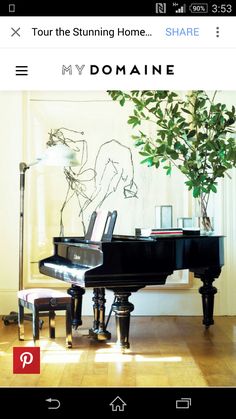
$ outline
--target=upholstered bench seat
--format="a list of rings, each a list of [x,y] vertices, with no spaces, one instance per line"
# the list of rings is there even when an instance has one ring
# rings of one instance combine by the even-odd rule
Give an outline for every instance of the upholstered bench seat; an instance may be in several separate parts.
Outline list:
[[[51,289],[41,288],[37,288],[33,289],[27,289],[18,291],[18,304],[19,308],[18,313],[18,324],[19,340],[24,340],[24,307],[32,311],[33,335],[34,343],[39,339],[39,312],[49,312],[49,328],[50,338],[55,338],[55,311],[60,310],[66,310],[66,342],[68,347],[72,347],[72,331],[71,308],[71,296],[64,292]]]

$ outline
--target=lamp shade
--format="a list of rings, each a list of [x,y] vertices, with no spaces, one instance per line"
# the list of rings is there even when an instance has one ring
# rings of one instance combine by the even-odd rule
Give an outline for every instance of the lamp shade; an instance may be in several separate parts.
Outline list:
[[[76,166],[80,164],[80,163],[77,158],[76,152],[64,144],[57,144],[47,148],[41,159],[40,159],[43,164],[51,166]]]

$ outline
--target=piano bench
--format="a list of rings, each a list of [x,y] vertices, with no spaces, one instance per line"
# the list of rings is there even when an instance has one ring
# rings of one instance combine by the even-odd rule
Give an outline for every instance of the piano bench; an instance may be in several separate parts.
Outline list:
[[[67,347],[72,348],[72,326],[71,303],[71,297],[65,292],[50,289],[36,288],[34,289],[27,289],[18,291],[18,332],[19,340],[24,340],[24,307],[32,311],[33,339],[35,343],[39,338],[39,312],[49,312],[49,332],[50,338],[55,338],[55,311],[60,310],[66,310],[66,341]]]

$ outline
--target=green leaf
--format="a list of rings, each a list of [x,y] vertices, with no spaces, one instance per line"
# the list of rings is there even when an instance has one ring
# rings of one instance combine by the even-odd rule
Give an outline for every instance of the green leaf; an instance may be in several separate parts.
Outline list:
[[[153,157],[149,157],[141,161],[141,164],[148,163],[146,164],[150,167],[151,165],[152,167],[154,163],[153,162]]]
[[[138,153],[143,156],[150,156],[150,153],[149,152],[141,151]]]
[[[152,153],[152,149],[149,143],[150,142],[146,142],[144,146],[144,150],[143,148],[144,151],[149,153],[150,155]]]
[[[196,134],[196,130],[191,130],[187,135],[188,138],[191,138],[195,136]]]
[[[150,103],[154,101],[153,97],[149,97],[145,102],[146,107],[149,103]]]
[[[213,183],[211,186],[211,191],[215,193],[217,192],[217,189],[215,185]]]
[[[196,198],[200,196],[200,187],[194,187],[193,190],[193,197]]]
[[[156,148],[158,154],[160,155],[164,153],[166,149],[166,144],[161,144],[158,148],[157,146],[157,150]]]
[[[120,101],[120,105],[123,106],[124,106],[125,102],[125,97],[123,97]]]
[[[161,118],[163,118],[163,113],[161,109],[159,108],[157,111],[158,116]]]
[[[166,171],[166,175],[170,175],[172,170],[172,166],[170,165],[166,166],[163,166],[163,167]]]
[[[179,167],[182,173],[184,174],[188,174],[189,172],[188,168],[185,167],[185,166],[181,166]]]
[[[187,109],[183,108],[182,109],[183,112],[188,114],[191,115],[193,114]]]
[[[168,149],[168,152],[170,156],[173,160],[177,160],[179,156],[177,152],[174,150],[170,149],[169,151]]]
[[[179,107],[178,103],[176,103],[172,110],[173,115],[177,115],[176,114],[178,110],[178,105]]]
[[[133,125],[134,128],[136,125],[140,125],[141,123],[141,122],[138,117],[134,116],[130,116],[128,120],[128,124]]]
[[[135,141],[135,146],[137,147],[141,145],[145,144],[143,140],[140,139]]]

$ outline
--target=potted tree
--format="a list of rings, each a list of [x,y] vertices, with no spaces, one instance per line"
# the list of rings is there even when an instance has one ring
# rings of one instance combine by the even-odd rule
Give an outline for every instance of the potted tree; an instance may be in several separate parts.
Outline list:
[[[135,146],[139,148],[139,152],[142,157],[141,163],[157,169],[161,166],[169,176],[174,166],[184,174],[187,179],[185,183],[194,196],[200,203],[202,225],[203,229],[209,232],[213,230],[208,213],[209,194],[217,192],[217,179],[229,175],[228,170],[236,166],[236,130],[235,126],[236,116],[235,107],[228,108],[226,104],[217,102],[217,92],[212,93],[212,98],[207,92],[198,90],[181,97],[177,92],[169,91],[133,91],[129,92],[117,91],[108,91],[108,94],[123,107],[128,100],[133,106],[133,113],[129,116],[128,123],[134,128],[138,128],[137,133],[132,136]],[[154,129],[152,136],[145,131],[147,122],[153,125]]]

